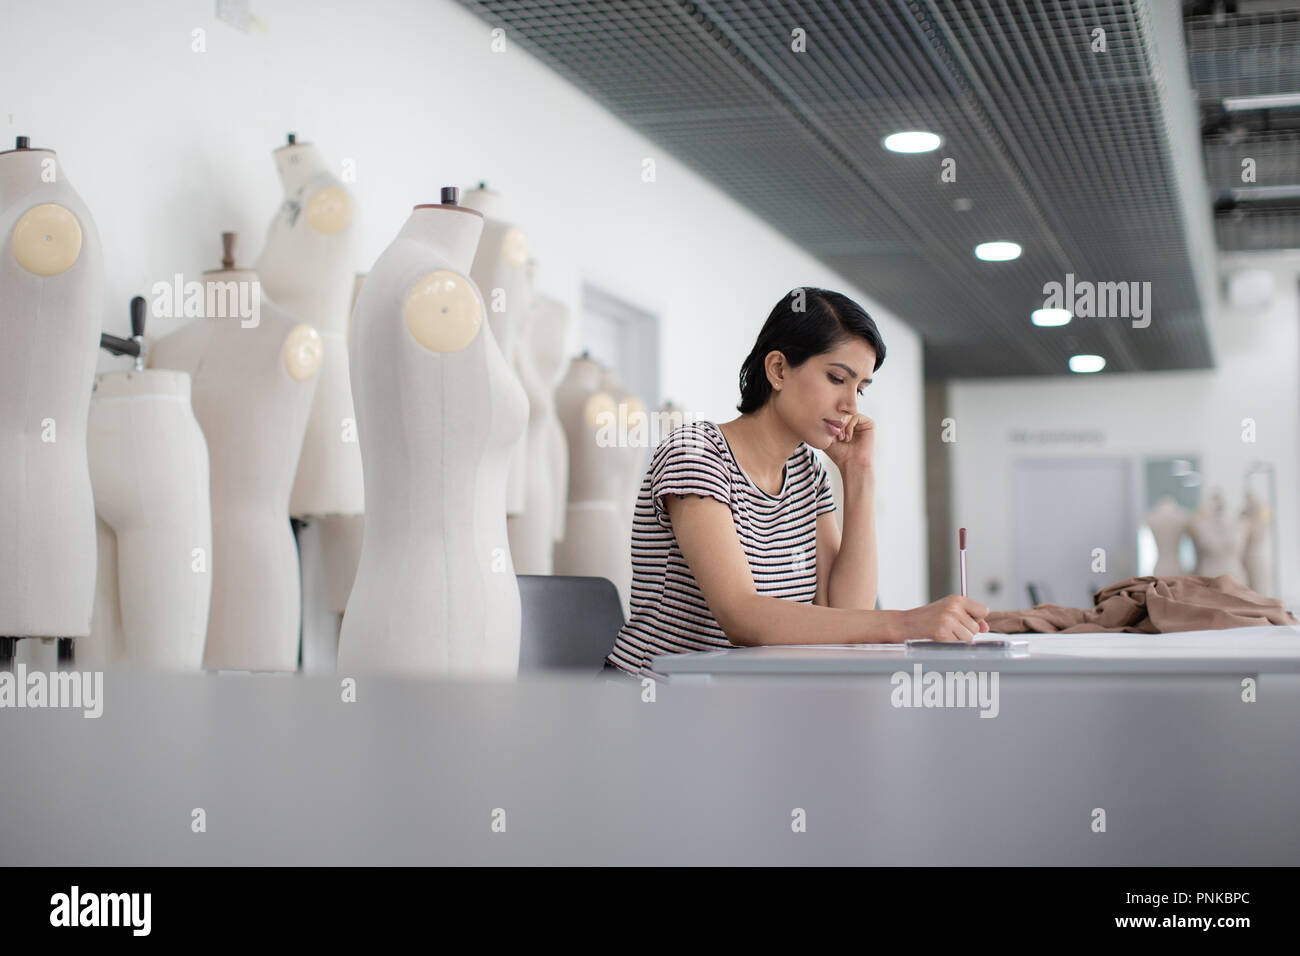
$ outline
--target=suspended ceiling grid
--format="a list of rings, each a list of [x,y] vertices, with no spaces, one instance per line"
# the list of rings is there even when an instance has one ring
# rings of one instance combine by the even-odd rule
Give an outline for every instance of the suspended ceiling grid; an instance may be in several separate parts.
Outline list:
[[[1191,14],[1185,20],[1189,68],[1203,116],[1205,161],[1208,182],[1216,198],[1215,228],[1218,247],[1226,251],[1259,251],[1300,248],[1300,107],[1225,112],[1224,99],[1300,93],[1300,9],[1251,12],[1235,2],[1214,13]],[[1242,182],[1244,159],[1254,160],[1254,182]],[[1193,9],[1207,4],[1188,4]]]
[[[1091,351],[1107,357],[1107,372],[1208,368],[1211,363],[1201,305],[1191,271],[1162,111],[1159,72],[1143,0],[881,0],[855,3],[460,0],[490,25],[505,27],[509,37],[872,296],[925,337],[927,378],[1068,374],[1069,355]],[[1078,318],[1062,328],[1032,327],[1029,312],[1043,305],[1043,283],[1064,281],[1068,272],[1078,280],[1151,282],[1151,326],[1134,330],[1128,318]],[[900,129],[930,129],[945,138],[936,153],[903,156],[882,149],[881,138]],[[1017,240],[1025,252],[1013,262],[980,262],[971,253],[976,243],[997,239]],[[955,159],[956,182],[939,182],[941,159]],[[791,30],[806,30],[807,53],[791,52]],[[1093,29],[1105,29],[1106,52],[1091,51]]]

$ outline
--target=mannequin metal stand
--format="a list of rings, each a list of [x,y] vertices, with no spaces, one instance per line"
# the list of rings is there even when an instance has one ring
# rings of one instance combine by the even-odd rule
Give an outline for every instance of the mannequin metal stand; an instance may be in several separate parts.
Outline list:
[[[295,518],[291,516],[290,521],[293,532],[298,553],[299,585],[300,606],[299,621],[300,625],[299,632],[297,670],[301,673],[303,669],[303,651],[305,620],[305,602],[303,590],[302,561],[301,543],[300,534],[309,524],[307,519]],[[290,134],[292,144],[293,134]]]
[[[130,304],[132,335],[130,339],[123,339],[107,333],[101,333],[100,347],[116,355],[130,355],[135,358],[134,367],[136,371],[143,371],[145,355],[143,340],[147,306],[146,300],[141,296],[134,296]]]
[[[21,637],[0,637],[0,671],[12,672],[17,649],[17,645]],[[57,638],[57,660],[60,668],[72,664],[75,660],[75,638]]]

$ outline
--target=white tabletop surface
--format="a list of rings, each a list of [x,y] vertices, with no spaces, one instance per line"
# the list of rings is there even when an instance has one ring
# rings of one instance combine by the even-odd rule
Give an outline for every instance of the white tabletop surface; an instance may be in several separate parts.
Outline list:
[[[902,662],[961,659],[997,661],[999,669],[1029,673],[1161,673],[1208,673],[1264,670],[1300,673],[1300,626],[1266,626],[1156,634],[1106,633],[980,635],[982,639],[997,637],[1026,642],[1024,649],[1010,654],[974,651],[955,642],[950,649],[915,651],[902,644],[775,645],[660,656],[653,659],[652,668],[661,674],[744,673],[869,673],[889,671]]]

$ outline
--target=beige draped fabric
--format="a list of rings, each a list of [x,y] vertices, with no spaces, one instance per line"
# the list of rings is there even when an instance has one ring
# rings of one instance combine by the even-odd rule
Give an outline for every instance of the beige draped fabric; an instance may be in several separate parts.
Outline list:
[[[1065,607],[1054,604],[1042,604],[1023,610],[992,611],[987,620],[992,633],[1070,633],[1093,632],[1163,633],[1180,631],[1275,625],[1298,625],[1300,621],[1285,609],[1280,600],[1264,597],[1225,574],[1215,577],[1192,575],[1133,577],[1101,589],[1094,596],[1094,607],[1088,609]]]

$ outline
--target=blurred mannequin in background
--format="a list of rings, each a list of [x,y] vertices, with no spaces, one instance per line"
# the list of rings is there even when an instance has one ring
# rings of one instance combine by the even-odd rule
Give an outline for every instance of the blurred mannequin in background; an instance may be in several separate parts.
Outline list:
[[[192,379],[192,406],[208,444],[213,537],[211,610],[204,659],[204,668],[264,671],[297,671],[301,613],[298,553],[289,521],[289,500],[322,359],[322,342],[314,328],[283,311],[262,292],[257,272],[234,267],[234,233],[224,233],[222,268],[204,273],[205,315],[157,341],[151,352],[152,367],[186,371]],[[236,296],[241,307],[231,308]]]
[[[322,360],[290,500],[290,516],[300,520],[298,542],[304,567],[318,568],[324,583],[326,612],[336,615],[330,622],[315,622],[316,607],[304,608],[312,633],[304,626],[304,667],[317,640],[328,642],[328,664],[332,668],[337,649],[337,630],[359,557],[361,515],[364,508],[361,460],[352,401],[346,336],[354,297],[361,231],[356,199],[314,144],[300,142],[290,132],[287,144],[272,153],[283,191],[282,200],[269,225],[266,241],[256,266],[265,292],[281,307],[317,330],[322,342]]]
[[[1172,495],[1164,495],[1153,509],[1145,516],[1145,520],[1153,535],[1157,549],[1157,559],[1152,573],[1158,576],[1170,576],[1184,573],[1179,560],[1179,544],[1182,537],[1189,529],[1191,515],[1180,506]]]
[[[625,422],[626,439],[615,446],[618,450],[620,467],[623,472],[625,485],[618,498],[629,548],[627,588],[630,600],[631,575],[630,554],[630,543],[637,496],[648,460],[648,449],[651,439],[651,423],[644,402],[629,390],[613,370],[605,369],[601,379],[601,387],[614,397],[617,411],[618,433],[622,436]],[[620,593],[625,593],[621,582],[620,586]]]
[[[517,376],[516,355],[529,309],[531,291],[526,270],[529,243],[523,230],[501,218],[501,195],[480,182],[478,188],[466,191],[462,202],[465,207],[479,212],[484,218],[484,226],[470,273],[484,300],[491,331],[512,373]],[[525,511],[527,469],[527,430],[512,445],[507,485],[507,515],[521,515]]]
[[[1221,490],[1215,489],[1209,502],[1202,505],[1189,525],[1189,532],[1195,544],[1197,556],[1196,574],[1214,577],[1227,573],[1244,586],[1247,582],[1247,572],[1242,562],[1249,525],[1244,519],[1228,514]]]
[[[605,370],[585,353],[570,362],[568,370],[556,393],[557,412],[564,427],[569,449],[569,487],[564,539],[556,544],[554,570],[556,574],[605,577],[616,585],[624,604],[624,614],[629,613],[631,575],[630,532],[624,519],[624,498],[627,493],[627,452],[617,446],[618,405],[614,396],[602,386]]]
[[[186,372],[144,368],[144,356],[139,354],[148,303],[140,296],[131,302],[133,337],[137,350],[132,369],[104,372],[95,383],[88,423],[88,452],[99,534],[99,558],[92,635],[79,659],[81,665],[102,667],[117,662],[198,672],[202,666],[210,603],[212,544],[209,463],[206,441],[191,405],[191,380]],[[105,348],[132,344],[105,335]]]
[[[563,368],[565,343],[569,324],[569,311],[558,301],[534,292],[516,356],[516,368],[529,400],[526,497],[523,514],[509,516],[508,525],[512,557],[518,574],[552,574],[554,543],[562,536],[563,507],[568,464],[566,444],[562,427],[555,413],[555,388]],[[529,287],[535,280],[535,261],[528,260]]]

